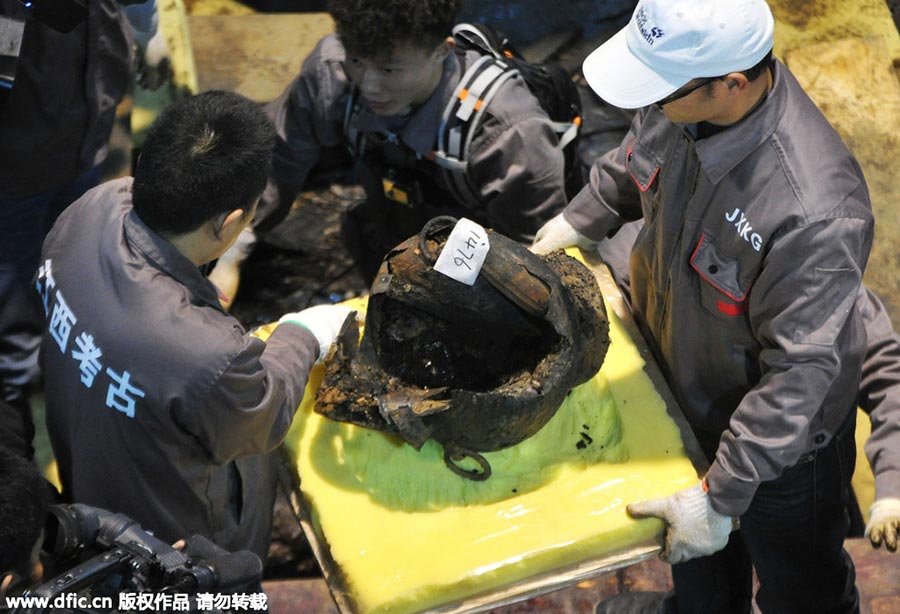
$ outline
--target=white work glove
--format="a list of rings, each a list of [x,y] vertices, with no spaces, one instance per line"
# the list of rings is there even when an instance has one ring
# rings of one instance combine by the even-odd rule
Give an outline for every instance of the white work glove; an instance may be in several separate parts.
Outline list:
[[[564,218],[561,212],[544,224],[537,232],[533,243],[529,249],[536,254],[546,254],[559,249],[575,246],[585,249],[594,249],[598,243],[580,233],[569,223]]]
[[[141,40],[141,36],[137,36],[140,55],[138,60],[137,81],[146,90],[156,90],[172,76],[171,62],[169,46],[161,30],[157,30],[155,34],[146,41]]]
[[[720,514],[712,506],[701,482],[693,486],[679,491],[668,497],[630,504],[626,509],[632,517],[658,517],[666,522],[665,545],[660,557],[670,564],[680,563],[695,558],[712,554],[724,548],[735,523],[731,517]]]
[[[900,498],[883,498],[874,502],[870,509],[870,518],[865,531],[865,536],[869,538],[874,547],[879,548],[883,543],[889,551],[894,552],[898,549],[898,543],[900,543]]]
[[[355,315],[357,311],[342,305],[318,305],[299,312],[285,314],[279,320],[279,324],[288,323],[303,326],[312,332],[318,342],[319,348],[317,362],[323,360],[330,350],[344,322],[351,313]]]

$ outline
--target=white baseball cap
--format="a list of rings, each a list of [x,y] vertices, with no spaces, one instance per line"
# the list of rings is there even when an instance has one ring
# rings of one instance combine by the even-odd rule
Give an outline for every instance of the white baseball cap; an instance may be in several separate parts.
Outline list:
[[[590,54],[583,63],[583,72],[588,83],[599,96],[614,106],[631,109],[646,106],[666,97],[695,78],[716,77],[754,67],[773,47],[774,18],[765,0],[640,0],[627,26]]]

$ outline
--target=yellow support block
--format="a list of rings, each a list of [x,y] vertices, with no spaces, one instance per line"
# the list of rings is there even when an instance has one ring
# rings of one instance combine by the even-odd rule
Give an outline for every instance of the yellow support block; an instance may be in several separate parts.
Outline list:
[[[135,149],[139,148],[148,129],[160,112],[178,98],[193,94],[198,91],[196,66],[185,6],[183,0],[157,0],[157,8],[159,16],[159,27],[166,39],[170,50],[170,56],[173,73],[172,80],[155,91],[149,91],[135,85],[134,104],[131,117],[131,126]]]
[[[858,409],[855,438],[857,447],[857,453],[855,469],[852,481],[852,486],[858,502],[864,521],[868,524],[869,514],[869,509],[874,501],[874,476],[864,452],[864,446],[871,432],[871,423],[867,414]]]

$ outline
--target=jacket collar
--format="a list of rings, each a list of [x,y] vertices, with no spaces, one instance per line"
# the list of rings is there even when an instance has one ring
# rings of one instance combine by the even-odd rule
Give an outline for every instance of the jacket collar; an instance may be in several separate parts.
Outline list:
[[[367,132],[396,133],[401,140],[420,156],[425,157],[433,150],[444,110],[462,76],[460,55],[451,51],[444,60],[441,78],[435,90],[427,101],[412,112],[408,118],[398,129],[396,125],[396,118],[384,118],[375,114],[363,103],[358,120],[360,131]]]
[[[186,288],[200,301],[209,305],[224,313],[218,298],[218,293],[213,284],[202,274],[201,270],[183,255],[167,240],[156,233],[144,224],[134,210],[130,209],[124,220],[125,239],[130,248],[140,253],[157,268],[169,275]]]
[[[771,138],[775,132],[785,111],[790,90],[799,86],[781,62],[775,60],[771,66],[773,77],[773,86],[766,99],[751,115],[719,133],[696,142],[696,151],[703,171],[712,183],[716,184],[760,146]]]

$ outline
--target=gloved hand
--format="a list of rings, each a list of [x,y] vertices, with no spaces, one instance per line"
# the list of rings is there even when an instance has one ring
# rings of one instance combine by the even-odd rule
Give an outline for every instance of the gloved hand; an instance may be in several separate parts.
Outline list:
[[[288,323],[303,326],[313,333],[319,343],[319,350],[317,362],[322,360],[327,355],[339,332],[344,322],[350,314],[356,314],[355,310],[342,305],[318,305],[299,312],[285,314],[279,319],[279,323]]]
[[[137,79],[141,87],[150,90],[156,90],[167,80],[171,77],[172,73],[169,46],[161,30],[157,30],[155,34],[146,41],[142,40],[140,36],[136,36],[140,55],[138,62]]]
[[[666,521],[665,548],[659,557],[671,564],[680,563],[695,558],[712,554],[724,548],[734,527],[733,518],[720,514],[713,508],[701,482],[694,486],[681,490],[668,497],[630,504],[626,509],[632,517],[656,517]]]
[[[533,243],[529,249],[535,254],[546,254],[559,249],[575,246],[585,249],[594,249],[598,244],[580,233],[565,220],[561,212],[544,224],[537,232]]]
[[[898,543],[900,543],[900,498],[884,498],[876,501],[870,508],[870,518],[865,531],[865,536],[869,538],[873,546],[877,548],[884,544],[889,551],[894,552],[898,549]]]

